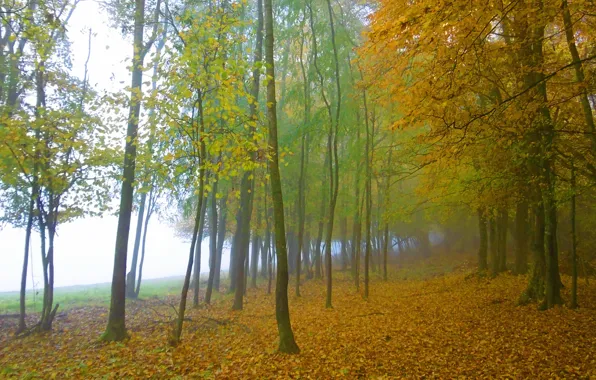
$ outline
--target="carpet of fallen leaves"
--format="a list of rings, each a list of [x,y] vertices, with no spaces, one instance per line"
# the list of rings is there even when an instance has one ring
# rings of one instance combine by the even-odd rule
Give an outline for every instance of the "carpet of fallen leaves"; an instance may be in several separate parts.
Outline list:
[[[527,278],[504,275],[494,279],[471,277],[459,272],[422,281],[397,279],[386,282],[376,279],[371,283],[371,296],[367,301],[356,291],[348,275],[337,273],[334,284],[333,309],[324,309],[325,288],[322,281],[307,281],[302,288],[302,298],[290,297],[293,328],[302,353],[289,356],[276,353],[277,337],[273,295],[267,295],[265,289],[249,290],[245,310],[238,312],[231,311],[231,300],[225,297],[212,305],[189,310],[181,344],[176,348],[167,347],[167,337],[174,299],[135,301],[129,303],[127,310],[131,339],[123,343],[100,344],[97,339],[105,327],[106,309],[93,307],[70,310],[59,315],[51,334],[14,339],[10,335],[13,321],[0,321],[0,377],[50,378],[104,378],[115,379],[138,378],[216,378],[229,379],[252,378],[285,378],[324,379],[333,378],[472,377],[551,378],[596,377],[596,284],[580,280],[580,309],[570,310],[564,306],[546,311],[538,311],[536,305],[516,306],[517,298],[526,285]]]

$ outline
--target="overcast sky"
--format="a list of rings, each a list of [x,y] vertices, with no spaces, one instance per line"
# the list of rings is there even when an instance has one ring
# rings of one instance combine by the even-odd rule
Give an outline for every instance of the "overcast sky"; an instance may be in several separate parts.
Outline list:
[[[93,35],[89,67],[90,83],[100,90],[115,90],[122,89],[130,83],[130,74],[126,69],[132,49],[131,42],[124,39],[117,30],[111,30],[108,26],[108,18],[95,2],[86,0],[80,3],[67,26],[68,34],[72,44],[73,73],[82,79],[84,72],[84,66],[88,51],[88,29],[93,31]],[[117,218],[112,216],[101,218],[88,218],[59,226],[55,246],[55,286],[63,286],[109,282],[112,276]],[[185,272],[190,242],[176,237],[175,232],[168,224],[161,222],[154,215],[149,227],[147,241],[147,250],[143,273],[144,279],[181,275]],[[0,231],[0,292],[19,290],[24,246],[25,231],[6,227]],[[39,239],[35,235],[32,244],[32,256],[33,260],[28,277],[28,288],[32,287],[31,275],[36,289],[43,286]],[[203,251],[201,268],[203,273],[208,270],[208,241],[202,243]],[[133,217],[129,254],[129,263],[134,241],[136,217]],[[225,254],[222,260],[222,268],[227,270],[229,263],[229,255]]]

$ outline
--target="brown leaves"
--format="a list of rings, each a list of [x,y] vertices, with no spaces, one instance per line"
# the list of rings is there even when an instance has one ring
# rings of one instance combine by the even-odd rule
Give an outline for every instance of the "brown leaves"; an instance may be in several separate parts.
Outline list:
[[[17,377],[33,371],[41,378],[175,378],[294,378],[315,379],[328,378],[475,377],[505,376],[522,378],[596,376],[596,286],[580,284],[582,307],[576,311],[561,307],[544,312],[537,311],[535,305],[519,307],[514,304],[527,282],[524,277],[502,276],[494,280],[478,279],[464,280],[465,274],[454,274],[425,281],[407,281],[373,282],[371,298],[367,301],[354,291],[351,280],[338,272],[334,284],[334,309],[324,309],[324,282],[308,281],[302,287],[302,298],[290,297],[292,323],[301,355],[284,355],[276,353],[277,326],[275,321],[273,296],[266,296],[265,289],[249,292],[243,312],[231,312],[231,300],[225,296],[213,305],[189,310],[182,343],[174,350],[166,344],[170,309],[162,300],[132,301],[127,308],[132,339],[122,344],[101,344],[96,341],[106,322],[99,308],[72,310],[57,320],[53,334],[8,341],[2,337],[0,356],[0,374]]]

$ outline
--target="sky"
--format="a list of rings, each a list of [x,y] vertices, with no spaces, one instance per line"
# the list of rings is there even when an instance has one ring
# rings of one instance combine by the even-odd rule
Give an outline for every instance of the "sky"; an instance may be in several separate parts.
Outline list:
[[[129,58],[132,51],[131,42],[121,36],[119,32],[108,27],[109,23],[108,17],[95,2],[87,0],[80,2],[67,27],[69,38],[72,44],[73,73],[81,78],[84,74],[84,67],[88,52],[88,32],[92,29],[91,55],[88,67],[90,84],[100,90],[116,91],[130,84],[130,74],[126,68],[129,64]],[[110,282],[112,277],[117,219],[114,215],[101,218],[85,218],[59,226],[55,243],[55,287]],[[185,271],[191,242],[175,236],[174,228],[154,216],[151,221],[148,230],[146,255],[142,278],[147,279],[183,275]],[[20,286],[20,278],[22,270],[25,230],[5,227],[0,230],[0,292],[18,290]],[[43,288],[40,246],[39,239],[35,235],[32,242],[31,263],[28,278],[28,288]],[[201,263],[202,272],[208,271],[208,240],[204,240],[202,246],[203,253]],[[133,245],[137,217],[133,215],[129,245],[129,264]],[[229,249],[224,245],[223,270],[229,267]]]

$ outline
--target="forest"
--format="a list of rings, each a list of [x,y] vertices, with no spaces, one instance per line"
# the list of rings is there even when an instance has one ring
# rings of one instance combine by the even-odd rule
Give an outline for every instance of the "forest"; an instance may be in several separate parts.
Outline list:
[[[96,84],[91,64],[112,52],[95,44],[95,32],[88,28],[82,74],[73,63],[73,24],[95,16],[76,11],[90,0],[0,0],[0,227],[22,230],[17,252],[0,240],[0,277],[8,274],[2,263],[9,255],[21,261],[19,292],[0,293],[0,377],[28,379],[98,378],[315,378],[596,378],[596,72],[596,3],[585,0],[103,0],[96,5],[110,22],[103,26],[127,43],[126,84],[106,88]],[[113,216],[114,251],[101,253],[114,264],[110,284],[71,290],[55,286],[56,278],[70,276],[56,263],[65,244],[73,245],[83,257],[90,242],[65,239],[60,233],[66,225]],[[185,241],[184,264],[175,279],[144,279],[149,226],[161,220]],[[32,255],[41,260],[42,289],[31,290]]]

